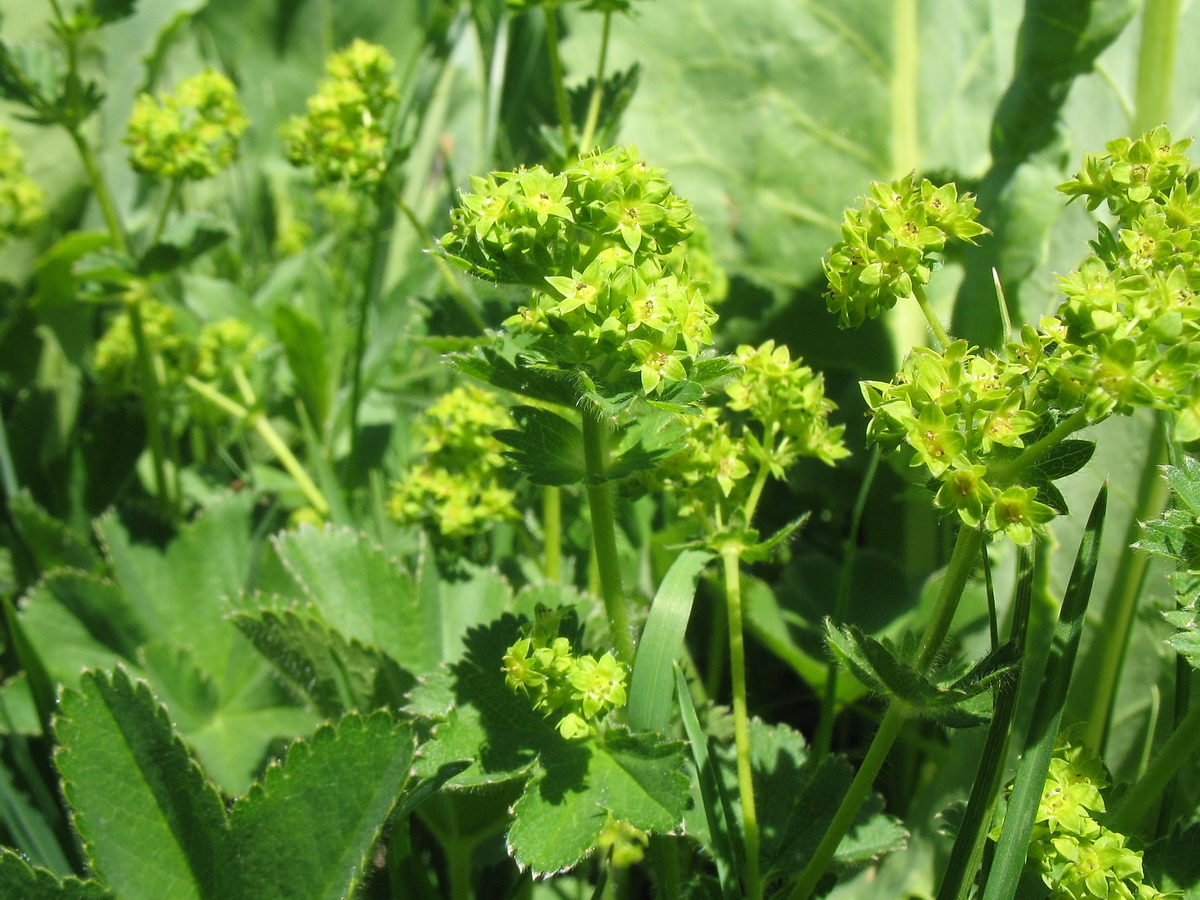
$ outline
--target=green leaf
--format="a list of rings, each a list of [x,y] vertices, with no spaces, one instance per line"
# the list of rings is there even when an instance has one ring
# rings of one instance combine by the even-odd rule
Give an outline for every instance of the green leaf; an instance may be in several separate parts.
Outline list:
[[[258,900],[265,897],[287,897],[296,900],[335,900],[353,895],[383,825],[407,785],[415,744],[413,731],[383,711],[364,718],[356,712],[318,730],[312,738],[292,744],[283,763],[269,767],[261,782],[235,804],[230,817],[231,836],[237,855],[238,884],[229,900]]]
[[[48,514],[25,491],[8,498],[8,508],[37,564],[42,571],[63,567],[89,571],[99,566],[101,561],[99,555],[86,538],[73,531],[66,523]]]
[[[1037,470],[1051,480],[1059,480],[1073,474],[1083,468],[1093,457],[1096,447],[1096,442],[1087,440],[1067,439],[1050,449],[1036,465]]]
[[[322,620],[318,612],[287,608],[269,609],[260,598],[257,611],[235,613],[233,620],[256,647],[295,687],[304,692],[322,715],[332,717],[355,709],[371,710],[384,706],[398,708],[404,705],[405,696],[415,683],[413,676],[380,650],[345,636]]]
[[[461,787],[505,781],[526,776],[540,751],[556,740],[562,742],[551,722],[533,710],[531,701],[507,688],[502,671],[502,657],[516,640],[526,619],[506,614],[494,622],[467,632],[465,656],[449,666],[447,674],[423,678],[414,690],[409,710],[442,720],[435,726],[432,739],[423,745],[416,771],[428,776],[444,764],[461,759],[474,759],[472,766],[454,779],[452,786]]]
[[[683,772],[682,742],[664,742],[650,734],[634,735],[611,729],[599,739],[560,743],[545,750],[539,760],[539,770],[514,808],[514,822],[508,833],[509,850],[520,865],[529,867],[537,876],[553,873],[572,867],[589,853],[609,816],[645,831],[666,832],[678,827],[689,801],[688,779]]]
[[[994,232],[990,238],[968,248],[965,257],[965,277],[959,289],[951,331],[978,344],[994,343],[999,336],[1000,315],[994,304],[978,302],[980,297],[995,296],[994,271],[998,273],[1014,322],[1037,321],[1043,294],[1022,303],[1022,284],[1042,266],[1048,234],[1062,213],[1062,204],[1052,190],[1065,176],[1065,131],[1062,114],[1075,79],[1091,71],[1099,55],[1119,37],[1138,6],[1133,0],[1082,0],[1066,6],[1054,0],[1030,0],[1026,3],[1010,82],[989,129],[992,164],[979,185],[977,203],[983,214],[980,221]]]
[[[460,372],[490,385],[518,394],[569,408],[575,408],[579,393],[572,383],[572,373],[553,369],[532,367],[521,357],[528,343],[519,337],[502,336],[497,338],[494,346],[477,348],[470,353],[454,353],[447,356],[448,361]]]
[[[803,867],[822,838],[854,776],[850,765],[840,756],[829,756],[818,762],[812,759],[802,734],[784,725],[767,725],[760,720],[751,719],[751,761],[762,843],[761,850],[764,879],[795,873]],[[909,835],[895,818],[881,814],[882,801],[876,794],[861,810],[851,831],[844,837],[834,857],[834,865],[845,872],[860,867],[889,852],[903,848]],[[723,782],[735,809],[739,808],[735,748],[728,742],[717,750]],[[711,839],[703,832],[698,835],[704,843]]]
[[[900,659],[889,643],[875,639],[852,625],[838,629],[830,620],[827,624],[830,646],[840,663],[868,688],[887,697],[905,703],[914,715],[926,716],[948,727],[970,727],[987,721],[992,707],[992,686],[1013,671],[1020,661],[1013,646],[1007,643],[988,653],[965,674],[950,684],[940,684],[918,672]]]
[[[1083,623],[1090,597],[1099,556],[1108,492],[1106,484],[1099,492],[1091,510],[1053,636],[1053,643],[1026,736],[1022,754],[992,866],[983,893],[983,900],[1002,900],[1013,896],[1025,862],[1031,833],[1060,726]]]
[[[330,373],[331,342],[314,320],[290,304],[280,303],[275,307],[273,318],[275,332],[284,349],[296,386],[297,392],[314,427],[319,432],[323,429],[328,418],[332,402],[333,384]]]
[[[71,877],[60,880],[44,869],[32,867],[8,847],[0,847],[0,900],[115,900],[115,896],[96,881],[84,881]]]
[[[687,549],[678,555],[666,573],[653,600],[638,647],[629,690],[628,719],[631,728],[637,731],[665,731],[669,725],[674,685],[672,666],[681,653],[699,576],[712,557],[711,553]]]
[[[1194,668],[1200,668],[1200,609],[1194,604],[1183,609],[1172,611],[1164,611],[1163,616],[1177,629],[1167,640],[1168,644]]]
[[[582,432],[579,426],[554,412],[538,407],[518,406],[511,409],[510,413],[518,428],[495,431],[496,438],[513,449],[503,454],[534,484],[556,486],[577,484],[584,480],[586,473]]]
[[[35,305],[49,307],[74,303],[78,298],[78,283],[74,269],[75,264],[86,255],[108,246],[112,238],[105,232],[77,232],[69,232],[43,254],[36,264],[37,289],[33,301]]]
[[[186,265],[211,249],[221,244],[233,234],[232,229],[206,213],[185,213],[172,221],[164,230],[158,241],[141,256],[137,264],[138,273],[145,276],[165,274]]]
[[[1200,824],[1194,824],[1184,829],[1176,830],[1155,842],[1144,853],[1144,869],[1149,883],[1153,883],[1159,890],[1166,892],[1179,891],[1185,900],[1197,900],[1200,896]]]
[[[114,22],[131,16],[134,12],[137,0],[90,0],[89,7],[92,14],[103,24]]]
[[[627,426],[620,431],[605,474],[606,480],[618,480],[653,468],[656,464],[680,449],[686,427],[679,412],[657,410],[637,417]]]
[[[218,792],[203,776],[172,729],[167,712],[155,700],[145,683],[134,684],[121,668],[112,673],[86,673],[79,692],[65,691],[55,732],[59,745],[56,761],[63,780],[63,788],[92,871],[123,900],[161,900],[164,896],[186,900],[221,896],[227,855],[225,811]]]
[[[134,543],[112,513],[98,519],[95,528],[112,566],[113,575],[150,637],[190,648],[198,665],[214,676],[223,693],[241,685],[248,672],[259,668],[258,656],[224,617],[227,600],[245,589],[254,549],[250,511],[256,501],[252,491],[227,494],[182,529],[165,550]]]
[[[682,723],[689,742],[690,753],[696,774],[696,783],[699,793],[699,800],[695,805],[704,813],[708,848],[712,853],[717,870],[720,895],[724,900],[736,900],[741,896],[737,873],[742,868],[741,844],[733,839],[731,826],[733,819],[731,800],[718,773],[707,735],[700,724],[687,683],[680,668],[676,664],[674,671],[677,695],[679,699]]]

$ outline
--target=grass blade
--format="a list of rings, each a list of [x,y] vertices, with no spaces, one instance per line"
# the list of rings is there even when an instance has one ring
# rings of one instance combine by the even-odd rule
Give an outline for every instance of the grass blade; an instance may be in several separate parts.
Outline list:
[[[1001,835],[982,900],[1010,900],[1015,894],[1027,854],[1029,841],[1061,722],[1065,700],[1098,561],[1108,491],[1106,483],[1100,490],[1088,519],[1067,588],[1026,740],[1024,754],[1016,776]]]
[[[679,667],[674,666],[674,676],[684,729],[689,742],[693,762],[695,766],[705,814],[711,838],[712,848],[723,900],[739,900],[741,895],[737,875],[739,868],[736,848],[741,845],[732,840],[729,824],[733,819],[731,807],[708,747],[707,738],[696,713],[686,681]]]
[[[663,731],[669,723],[673,689],[672,662],[679,657],[691,611],[699,576],[712,557],[712,553],[696,550],[685,550],[677,557],[664,578],[655,596],[639,645],[633,671],[628,710],[629,724],[633,731]]]

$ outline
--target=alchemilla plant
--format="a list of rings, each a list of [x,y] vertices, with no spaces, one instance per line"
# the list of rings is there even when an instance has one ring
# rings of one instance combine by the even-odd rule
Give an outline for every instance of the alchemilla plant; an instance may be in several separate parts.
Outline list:
[[[0,22],[0,484],[6,509],[0,525],[0,900],[512,898],[1135,900],[1200,897],[1200,704],[1194,702],[1200,499],[1200,176],[1168,102],[1174,41],[1193,12],[1149,1],[1141,13],[1142,50],[1118,39],[1133,10],[1100,3],[989,10],[984,30],[909,2],[844,9],[703,1],[685,6],[612,0],[329,5],[295,17],[254,4],[204,4],[164,23],[145,3],[58,0]],[[1079,127],[1062,100],[1094,71],[1139,73],[1124,138]],[[934,110],[930,65],[973,107]],[[990,68],[1013,35],[1014,71]],[[1092,148],[1072,174],[1060,148]],[[988,58],[950,59],[988,40]],[[863,65],[889,84],[882,101]]]

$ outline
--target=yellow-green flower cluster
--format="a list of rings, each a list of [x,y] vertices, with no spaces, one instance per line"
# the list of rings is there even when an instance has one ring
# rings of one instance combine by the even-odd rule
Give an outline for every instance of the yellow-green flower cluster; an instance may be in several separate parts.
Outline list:
[[[1021,343],[1010,344],[1004,354],[973,352],[963,340],[941,351],[916,347],[904,360],[902,369],[892,382],[862,382],[863,394],[873,414],[867,436],[889,447],[905,442],[914,451],[909,465],[924,466],[941,485],[934,502],[940,507],[955,510],[966,525],[974,527],[983,522],[990,532],[1003,532],[1018,544],[1028,544],[1056,512],[1036,499],[1037,490],[1014,480],[1027,473],[1013,472],[1013,462],[1042,425],[1049,408],[1038,389],[1047,376],[1036,368],[1042,358],[1040,337],[1028,327]]]
[[[24,235],[45,216],[45,196],[41,188],[26,174],[24,156],[7,129],[0,125],[0,243],[9,237]]]
[[[319,183],[374,184],[382,178],[387,168],[393,115],[399,100],[399,92],[393,80],[394,60],[385,48],[357,39],[345,49],[330,56],[326,63],[325,78],[314,95],[308,99],[306,114],[292,119],[284,128],[285,152],[292,165],[312,167]]]
[[[759,346],[741,345],[735,355],[743,370],[724,386],[725,403],[709,405],[701,414],[685,418],[687,429],[683,450],[673,455],[651,476],[679,502],[679,513],[710,519],[718,528],[760,488],[768,475],[782,479],[799,458],[815,458],[830,465],[849,454],[841,438],[845,427],[828,423],[837,406],[825,396],[823,377],[790,356],[789,347],[768,341]]]
[[[1054,900],[1150,900],[1168,897],[1144,881],[1141,852],[1130,848],[1125,836],[1112,831],[1095,820],[1094,813],[1104,813],[1105,805],[1101,792],[1109,786],[1102,764],[1098,758],[1060,738],[1051,762],[1031,838],[1028,860],[1037,869]]]
[[[642,390],[653,394],[665,383],[682,381],[699,353],[711,343],[711,327],[717,318],[703,296],[702,283],[692,278],[686,264],[671,254],[694,231],[692,207],[674,193],[664,171],[645,164],[634,147],[620,147],[583,157],[559,175],[540,167],[472,178],[472,188],[452,216],[453,230],[441,239],[441,250],[451,261],[481,277],[532,288],[532,302],[504,323],[511,332],[543,336],[550,355],[558,362],[589,364],[612,380],[627,372],[639,373]]]
[[[192,418],[200,422],[215,424],[226,421],[227,415],[186,388],[184,380],[189,376],[197,378],[232,396],[238,396],[238,380],[234,371],[251,372],[268,345],[267,340],[241,319],[230,318],[204,324],[197,329],[186,329],[172,308],[150,296],[139,296],[136,300],[148,351],[161,391],[175,394],[180,403],[190,405]],[[94,367],[100,387],[111,395],[142,391],[131,311],[127,309],[116,316],[96,344]]]
[[[494,523],[516,515],[515,494],[502,483],[508,471],[501,453],[503,446],[493,435],[495,431],[510,427],[512,423],[507,411],[495,394],[473,385],[466,385],[454,389],[440,398],[425,411],[416,425],[415,432],[420,439],[423,459],[409,469],[394,486],[388,509],[398,522],[430,526],[444,537],[459,538],[482,532]]]
[[[1083,196],[1092,209],[1104,201],[1118,219],[1113,227],[1101,226],[1095,254],[1076,272],[1060,280],[1065,299],[1054,322],[1042,325],[1063,347],[1050,362],[1064,390],[1078,393],[1077,402],[1099,415],[1147,406],[1175,412],[1178,423],[1177,436],[1184,441],[1200,440],[1200,306],[1196,291],[1200,283],[1200,177],[1183,153],[1191,141],[1173,142],[1167,129],[1160,127],[1135,140],[1123,139],[1109,143],[1107,153],[1086,155],[1080,174],[1059,188],[1071,196]]]
[[[239,139],[246,129],[247,120],[238,101],[233,84],[223,75],[211,69],[206,70],[183,81],[174,94],[139,95],[134,104],[125,140],[130,149],[130,163],[138,171],[164,179],[202,180],[211,177],[231,164],[237,157]]]
[[[911,175],[889,183],[873,183],[861,206],[845,212],[840,241],[834,245],[823,264],[830,287],[826,295],[829,310],[838,314],[841,327],[853,327],[893,307],[898,300],[916,295],[929,281],[936,256],[950,240],[972,242],[987,230],[975,221],[979,213],[970,195],[959,196],[953,183],[939,187]]]
[[[510,646],[502,661],[506,684],[514,691],[523,693],[531,699],[534,708],[547,715],[560,714],[556,729],[568,740],[585,738],[595,733],[595,727],[611,710],[626,705],[628,669],[609,652],[597,658],[590,655],[575,655],[568,637],[557,636],[556,629],[547,630],[536,623],[526,628],[526,635]]]

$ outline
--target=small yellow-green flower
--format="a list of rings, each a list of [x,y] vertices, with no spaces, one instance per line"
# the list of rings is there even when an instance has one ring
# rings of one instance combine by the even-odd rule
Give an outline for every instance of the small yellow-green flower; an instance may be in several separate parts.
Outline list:
[[[45,217],[45,196],[41,188],[26,175],[23,154],[7,130],[0,125],[0,243],[8,237],[24,235],[35,225]]]

